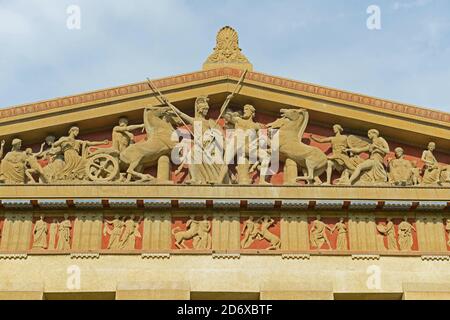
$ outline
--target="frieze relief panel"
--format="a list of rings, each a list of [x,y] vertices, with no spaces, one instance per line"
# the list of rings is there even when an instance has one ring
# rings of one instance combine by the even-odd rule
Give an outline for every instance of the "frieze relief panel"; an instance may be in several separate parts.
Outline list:
[[[401,251],[403,252],[418,251],[417,229],[417,225],[414,219],[407,217],[394,219],[389,217],[387,218],[376,218],[377,230],[377,240],[380,246],[386,250],[391,251]]]
[[[280,222],[280,218],[274,215],[273,216],[267,215],[251,215],[247,216],[243,215],[241,218],[241,226],[240,241],[242,250],[280,250],[282,244],[280,235],[281,229]]]
[[[401,254],[450,254],[450,228],[449,217],[442,214],[401,215],[396,213],[386,214],[322,212],[291,211],[278,214],[261,212],[224,210],[210,211],[187,210],[178,212],[145,210],[119,211],[109,210],[100,212],[93,210],[83,210],[83,212],[50,212],[38,211],[31,213],[20,211],[6,211],[0,221],[1,239],[0,252],[29,252],[35,254],[96,252],[106,254],[113,254],[122,252],[137,253],[143,252],[166,253],[176,252],[183,253],[207,252],[253,254],[260,252],[312,254],[319,251],[323,254],[342,254],[377,253],[382,255]]]

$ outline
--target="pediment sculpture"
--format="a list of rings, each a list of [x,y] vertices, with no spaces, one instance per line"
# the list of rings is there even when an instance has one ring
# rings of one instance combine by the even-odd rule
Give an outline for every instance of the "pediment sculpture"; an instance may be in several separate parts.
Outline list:
[[[208,118],[210,109],[208,96],[200,96],[195,101],[194,116],[190,116],[171,104],[144,108],[142,124],[130,125],[125,117],[121,117],[111,133],[112,141],[91,141],[80,139],[80,129],[76,126],[69,128],[67,135],[59,138],[49,135],[41,145],[39,152],[35,153],[31,148],[22,149],[23,140],[13,139],[9,153],[5,151],[5,142],[0,144],[0,183],[9,184],[127,183],[173,183],[170,168],[178,167],[175,174],[185,170],[188,178],[180,182],[193,185],[210,184],[270,184],[270,176],[284,171],[284,184],[345,185],[382,186],[450,186],[450,166],[439,163],[434,153],[436,146],[432,141],[424,152],[420,161],[424,164],[422,169],[417,161],[409,160],[403,148],[397,147],[392,153],[388,142],[376,128],[368,131],[367,138],[344,134],[344,128],[338,124],[333,126],[334,136],[324,137],[304,134],[309,122],[309,113],[306,109],[294,108],[280,109],[280,118],[270,123],[260,123],[255,120],[257,109],[248,103],[239,110],[231,110],[225,103],[219,119]],[[136,143],[134,133],[139,130],[146,134],[143,140]],[[326,152],[310,143],[330,145],[330,151]],[[151,176],[149,169],[157,167],[158,177]]]

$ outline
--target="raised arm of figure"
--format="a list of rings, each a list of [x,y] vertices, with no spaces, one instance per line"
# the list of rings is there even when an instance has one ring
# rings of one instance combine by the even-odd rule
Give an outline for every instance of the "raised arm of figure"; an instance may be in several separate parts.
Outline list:
[[[85,144],[88,147],[98,146],[108,144],[109,142],[109,141],[105,139],[104,141],[87,141],[83,140],[85,141],[80,140],[80,142]]]
[[[317,137],[313,135],[311,135],[310,138],[314,141],[320,143],[328,143],[332,142],[332,137],[322,138]]]

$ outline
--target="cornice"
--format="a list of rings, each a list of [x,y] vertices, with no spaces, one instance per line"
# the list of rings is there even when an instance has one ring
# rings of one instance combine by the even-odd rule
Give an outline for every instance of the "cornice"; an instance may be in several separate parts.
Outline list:
[[[320,99],[331,100],[337,103],[352,105],[388,113],[393,112],[425,120],[426,119],[441,122],[446,125],[450,124],[450,114],[439,111],[358,94],[317,85],[269,75],[257,72],[248,72],[246,81],[277,88],[291,90],[298,93]],[[61,109],[82,104],[92,104],[106,102],[126,96],[149,92],[149,88],[146,82],[140,82],[127,85],[70,96],[16,106],[0,110],[0,120],[23,116],[31,116],[35,113]],[[238,80],[243,71],[227,67],[211,70],[201,71],[163,78],[154,81],[155,86],[163,90],[175,85],[188,85],[200,81],[211,80],[224,77]]]

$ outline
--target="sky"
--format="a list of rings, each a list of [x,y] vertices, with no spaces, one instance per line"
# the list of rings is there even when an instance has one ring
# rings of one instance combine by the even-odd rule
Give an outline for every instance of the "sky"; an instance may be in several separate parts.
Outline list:
[[[274,75],[450,112],[450,0],[223,0],[219,1],[205,0],[0,0],[0,108],[142,81],[147,77],[157,78],[198,71],[214,47],[216,34],[221,27],[229,24],[239,32],[241,48],[257,71]],[[372,5],[378,6],[381,29],[369,30],[367,22],[373,15],[366,10]],[[67,28],[67,22],[73,22],[74,14],[66,10],[75,4],[80,10],[80,29]]]

